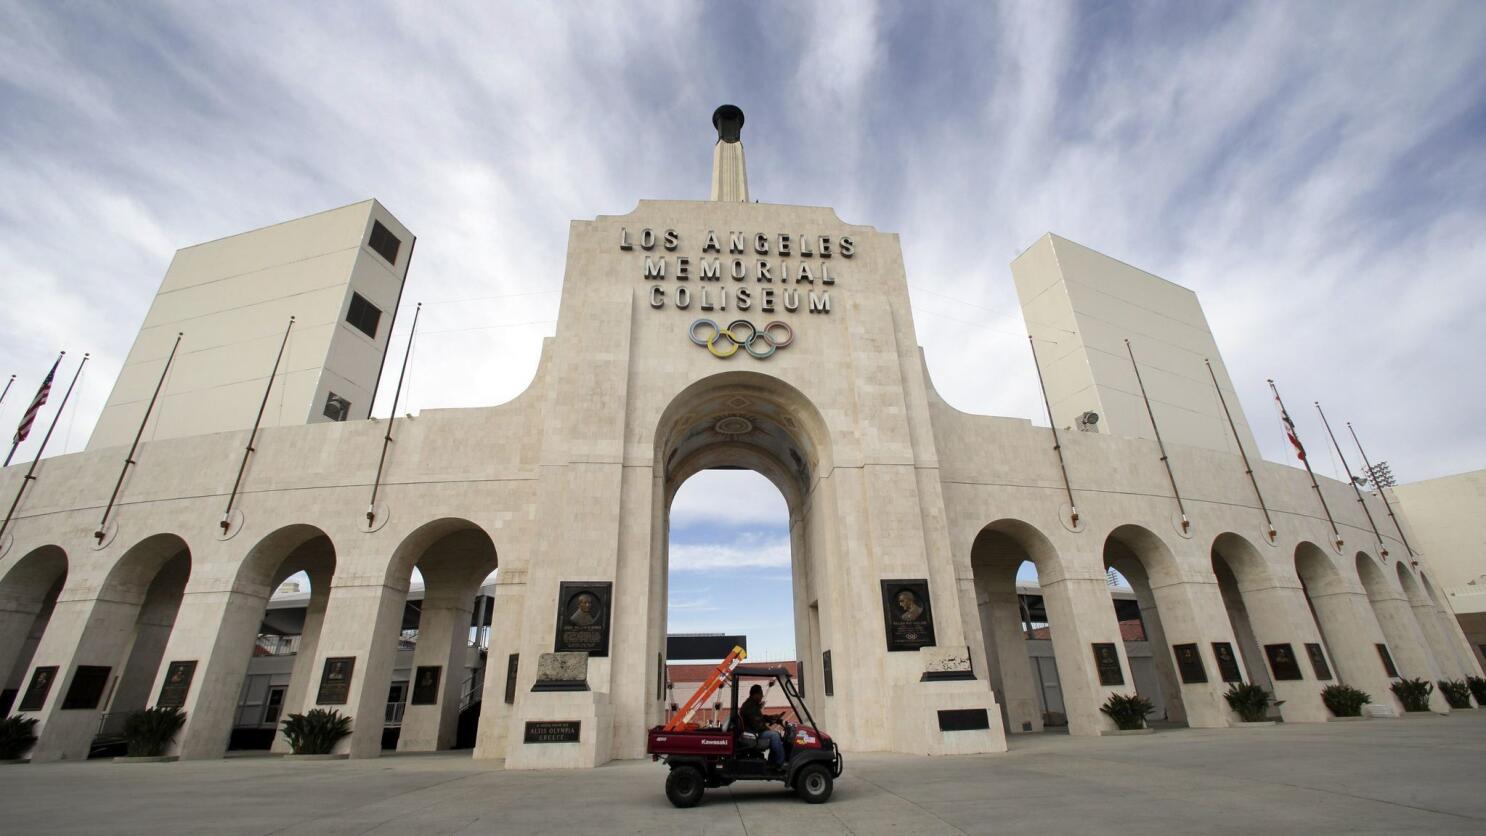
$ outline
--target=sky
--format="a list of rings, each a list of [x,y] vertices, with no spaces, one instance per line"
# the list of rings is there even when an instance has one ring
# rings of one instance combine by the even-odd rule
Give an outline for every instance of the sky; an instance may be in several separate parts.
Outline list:
[[[504,403],[529,385],[543,337],[554,333],[569,219],[628,212],[639,200],[707,197],[714,107],[727,101],[744,108],[751,195],[765,202],[832,206],[844,220],[901,234],[917,333],[936,389],[959,410],[1044,420],[1008,262],[1044,232],[1055,232],[1197,291],[1266,459],[1292,464],[1264,380],[1276,378],[1322,475],[1342,475],[1310,402],[1321,400],[1333,422],[1352,420],[1374,459],[1387,459],[1402,482],[1486,467],[1486,392],[1479,367],[1486,341],[1486,3],[1229,3],[1211,2],[465,4],[269,3],[0,3],[0,378],[20,376],[0,410],[0,426],[11,427],[59,349],[93,355],[46,454],[81,450],[175,249],[375,196],[420,237],[403,304],[426,303],[400,411]],[[708,472],[682,492],[733,489],[748,502],[690,503],[674,517],[673,623],[736,630],[706,609],[744,576],[769,589],[788,570],[782,501],[762,479]],[[400,362],[408,317],[399,318],[388,363]],[[390,409],[391,386],[381,392],[375,415]],[[40,430],[17,453],[34,457]]]

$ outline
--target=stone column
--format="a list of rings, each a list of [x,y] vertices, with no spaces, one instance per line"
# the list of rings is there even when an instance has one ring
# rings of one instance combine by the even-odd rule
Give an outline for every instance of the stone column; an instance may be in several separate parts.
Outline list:
[[[0,688],[11,687],[13,678],[25,673],[29,660],[44,629],[52,607],[36,601],[26,602],[7,597],[0,597]],[[23,692],[26,685],[21,684],[19,688]],[[20,697],[19,693],[16,699],[18,704]]]
[[[474,589],[467,587],[442,594],[426,594],[422,604],[418,640],[413,662],[414,668],[409,684],[409,701],[404,713],[397,751],[435,751],[452,748],[457,730],[459,700],[466,671],[465,663],[472,612]],[[417,684],[417,669],[421,666],[439,666],[442,670],[434,705],[414,705],[411,695]]]
[[[1008,720],[1007,733],[1038,732],[1043,731],[1043,721],[1024,633],[1015,580],[1016,567],[984,567],[976,573],[977,599],[984,596],[987,602],[981,610],[988,662],[996,666],[990,671],[992,686],[997,689]]]
[[[1425,639],[1426,646],[1433,656],[1442,678],[1453,679],[1463,679],[1465,673],[1453,648],[1441,628],[1437,612],[1432,602],[1411,597],[1410,605],[1414,613],[1416,621]]]
[[[1455,616],[1442,606],[1436,605],[1436,612],[1441,631],[1449,644],[1455,648],[1463,673],[1467,676],[1481,677],[1486,676],[1474,650]]]
[[[1222,695],[1223,689],[1211,648],[1212,641],[1234,641],[1216,581],[1209,572],[1204,580],[1185,579],[1160,585],[1152,584],[1152,592],[1159,610],[1164,642],[1157,658],[1174,658],[1173,643],[1196,643],[1208,680],[1204,683],[1183,683],[1179,686],[1188,725],[1194,728],[1221,728],[1230,726],[1232,713]]]
[[[1375,597],[1369,596],[1373,609],[1399,671],[1406,678],[1421,678],[1433,684],[1442,677],[1427,647],[1412,608],[1401,591],[1389,587]],[[1449,713],[1448,705],[1436,686],[1430,697],[1430,709],[1439,713]]]
[[[1127,566],[1117,568],[1129,581],[1137,602],[1159,680],[1167,720],[1186,724],[1187,716],[1181,688],[1156,602],[1156,598],[1142,571],[1136,571],[1135,567]],[[1135,691],[1135,682],[1132,674],[1130,681],[1130,690]],[[1128,657],[1124,659],[1128,668]],[[1122,641],[1119,648],[1124,649]],[[1111,612],[1113,607],[1111,596]]]
[[[1354,590],[1309,594],[1309,599],[1340,681],[1369,694],[1375,704],[1389,706],[1395,714],[1402,712],[1402,706],[1391,693],[1389,680],[1376,647],[1386,640],[1366,595]]]
[[[1284,702],[1278,709],[1286,722],[1326,722],[1330,714],[1319,697],[1319,690],[1325,684],[1315,679],[1315,673],[1304,644],[1321,642],[1306,602],[1304,590],[1297,585],[1281,585],[1266,578],[1252,578],[1239,582],[1239,591],[1257,647],[1258,663],[1264,670],[1269,663],[1261,646],[1268,644],[1290,644],[1303,678],[1299,680],[1277,680],[1266,670],[1265,677],[1276,699]]]
[[[289,713],[301,712],[309,706],[309,697],[318,685],[319,669],[315,667],[317,660],[317,651],[329,601],[333,574],[330,570],[308,571],[311,590],[302,631],[284,700],[281,718],[287,718]],[[288,741],[282,734],[282,720],[271,747],[272,752],[287,753],[291,751]],[[237,685],[239,692],[233,695],[234,707],[242,686],[241,676]],[[244,676],[249,659],[245,658],[243,672]],[[257,629],[255,625],[254,630],[255,640]]]
[[[527,572],[523,569],[502,567],[496,577],[491,630],[476,746],[474,755],[477,759],[505,757],[510,720],[511,708],[505,701],[510,655],[520,653],[522,633],[522,616],[525,606]],[[520,682],[531,683],[529,671],[534,670],[537,659],[518,657],[517,685],[512,687],[513,694],[518,691]]]
[[[38,738],[29,755],[33,763],[85,759],[98,728],[103,702],[107,700],[124,654],[132,638],[139,605],[137,601],[115,601],[90,597],[73,599],[65,589],[55,609],[48,629],[34,656],[32,667],[53,665],[58,667],[58,679],[50,690],[40,711],[26,713],[39,719],[36,731]],[[61,711],[61,707],[78,665],[98,665],[110,667],[109,684],[97,708]],[[26,683],[32,678],[28,671]]]
[[[1082,571],[1075,569],[1039,568],[1039,581],[1044,598],[1070,732],[1074,735],[1098,735],[1101,731],[1115,728],[1114,723],[1099,710],[1109,695],[1134,693],[1134,679],[1123,644],[1106,575],[1103,571]],[[1120,658],[1123,685],[1101,685],[1093,654],[1093,643],[1113,643]],[[1089,560],[1089,565],[1096,565],[1096,557]]]

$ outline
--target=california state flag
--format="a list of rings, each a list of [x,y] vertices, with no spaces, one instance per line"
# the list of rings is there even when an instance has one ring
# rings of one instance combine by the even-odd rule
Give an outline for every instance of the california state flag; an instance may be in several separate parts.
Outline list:
[[[1305,450],[1298,436],[1295,426],[1276,392],[1275,399],[1287,437],[1290,442],[1295,449],[1298,459],[1305,462],[1306,458]]]

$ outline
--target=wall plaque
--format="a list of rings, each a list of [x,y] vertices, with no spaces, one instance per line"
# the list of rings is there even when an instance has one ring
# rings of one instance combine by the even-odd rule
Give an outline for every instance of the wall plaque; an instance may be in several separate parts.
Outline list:
[[[527,721],[525,724],[524,743],[529,744],[554,743],[577,743],[580,739],[581,721]]]
[[[156,702],[156,707],[169,707],[184,708],[197,664],[196,659],[188,661],[172,661],[167,668],[167,672]]]
[[[923,647],[935,645],[935,640],[930,597],[927,580],[922,579],[881,580],[883,606],[886,630],[887,650],[892,651],[916,651]]]
[[[58,672],[58,666],[42,666],[35,669],[30,683],[17,709],[18,711],[29,712],[42,710],[43,706]]]
[[[329,657],[325,661],[316,701],[320,705],[346,705],[349,699],[349,690],[354,670],[355,657]]]
[[[612,582],[562,582],[560,586],[554,647],[555,652],[586,652],[592,657],[607,657],[609,644],[609,623]]]
[[[1265,651],[1268,658],[1275,681],[1303,680],[1303,676],[1291,644],[1287,643],[1265,645]]]
[[[1100,683],[1104,686],[1118,686],[1124,684],[1123,674],[1117,649],[1115,643],[1093,643],[1092,648]]]
[[[411,705],[437,705],[442,666],[418,666],[415,671],[410,701]]]
[[[986,709],[963,709],[941,710],[937,712],[940,731],[963,731],[989,729],[988,713]]]
[[[1208,680],[1197,643],[1173,645],[1173,651],[1182,682],[1186,684],[1195,684],[1206,683]]]
[[[111,672],[111,666],[78,666],[75,671],[61,708],[63,710],[74,710],[97,709]]]
[[[1212,647],[1222,682],[1227,683],[1243,683],[1243,676],[1235,653],[1231,644],[1227,642],[1213,642]]]
[[[1306,643],[1306,647],[1315,676],[1318,681],[1325,681],[1332,680],[1333,676],[1328,664],[1321,643]]]
[[[1380,642],[1376,646],[1387,676],[1391,678],[1398,678],[1399,674],[1396,668],[1386,645]]]
[[[517,684],[517,676],[519,668],[519,654],[509,654],[508,661],[504,699],[505,704],[514,704]]]
[[[822,655],[823,689],[825,696],[834,696],[834,689],[831,650],[825,650]]]

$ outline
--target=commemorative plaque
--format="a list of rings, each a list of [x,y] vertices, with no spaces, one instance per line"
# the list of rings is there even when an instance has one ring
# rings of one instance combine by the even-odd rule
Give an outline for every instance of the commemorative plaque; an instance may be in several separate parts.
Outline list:
[[[1379,642],[1376,646],[1385,671],[1388,677],[1393,678],[1398,678],[1399,674],[1396,668],[1386,645]]]
[[[592,657],[607,657],[609,646],[609,622],[612,587],[611,582],[562,582],[560,586],[554,647],[555,652],[586,652]]]
[[[1208,681],[1204,666],[1200,656],[1198,645],[1194,643],[1173,645],[1173,651],[1182,682],[1186,684],[1200,684]]]
[[[437,705],[442,666],[418,666],[415,671],[410,701],[411,705]]]
[[[326,659],[315,703],[322,705],[346,705],[349,699],[349,690],[354,670],[355,657],[331,657]]]
[[[41,711],[58,671],[58,666],[42,666],[35,669],[30,683],[16,710],[24,712]]]
[[[524,743],[529,744],[556,743],[578,743],[580,738],[581,721],[526,721],[524,735]]]
[[[96,709],[103,695],[111,670],[109,666],[78,666],[63,701],[62,710]]]
[[[936,645],[928,583],[925,579],[881,580],[883,606],[888,651],[916,651],[924,647]]]
[[[834,689],[831,650],[825,650],[822,655],[823,689],[825,696],[834,696]]]
[[[169,707],[184,708],[197,664],[195,660],[189,661],[172,661],[168,666],[165,679],[156,702],[156,707]]]
[[[1092,643],[1092,649],[1101,686],[1115,686],[1124,685],[1124,680],[1116,645],[1112,643]]]
[[[1325,681],[1332,680],[1333,676],[1328,664],[1321,643],[1306,643],[1306,647],[1312,667],[1318,681]]]
[[[517,676],[519,668],[519,654],[509,654],[508,661],[504,699],[505,704],[514,704],[517,684]]]
[[[1227,683],[1240,683],[1244,680],[1237,659],[1231,644],[1227,642],[1213,642],[1212,647],[1222,682]]]
[[[1276,681],[1302,680],[1303,676],[1292,646],[1288,643],[1265,645],[1265,651],[1269,661],[1272,672]]]

